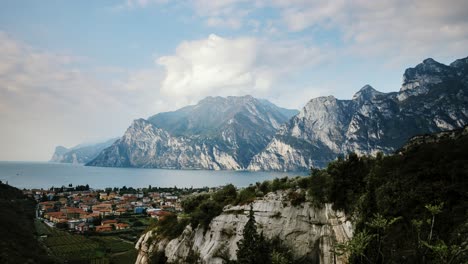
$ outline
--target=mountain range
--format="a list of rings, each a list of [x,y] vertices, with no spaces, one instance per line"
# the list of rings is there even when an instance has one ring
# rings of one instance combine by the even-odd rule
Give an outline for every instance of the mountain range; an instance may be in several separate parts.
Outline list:
[[[399,92],[385,93],[379,92],[367,85],[357,92],[351,100],[339,100],[332,96],[315,98],[309,101],[299,114],[282,127],[265,149],[253,157],[248,169],[253,170],[278,170],[282,171],[297,170],[305,170],[311,167],[323,167],[330,161],[341,155],[352,152],[362,155],[374,155],[379,152],[386,154],[392,153],[413,136],[423,134],[451,130],[462,127],[468,123],[468,58],[457,60],[448,66],[437,62],[432,59],[427,59],[415,67],[407,69],[403,76],[403,83]]]
[[[188,106],[172,112],[160,113],[149,118],[135,120],[120,139],[105,148],[86,164],[92,166],[163,168],[184,169],[198,169],[265,170],[290,171],[307,170],[311,167],[324,167],[329,162],[352,151],[361,155],[374,155],[379,152],[386,154],[392,153],[403,145],[412,136],[449,130],[462,127],[468,123],[468,58],[462,58],[448,65],[441,64],[432,59],[427,59],[413,68],[409,68],[404,73],[402,86],[398,92],[383,93],[376,90],[369,85],[364,86],[349,100],[341,100],[332,96],[320,97],[310,100],[300,112],[281,108],[267,101],[249,96],[237,97],[207,97],[195,105]],[[57,148],[57,156],[65,150]]]
[[[251,96],[243,96],[241,97],[207,97],[195,105],[185,107],[176,111],[157,114],[145,120],[141,119],[135,120],[122,137],[111,146],[103,151],[93,160],[86,165],[94,166],[162,168],[185,169],[224,169],[237,170],[247,168],[252,157],[265,148],[282,124],[289,120],[297,111],[280,108],[265,100],[256,99]]]
[[[112,145],[118,138],[113,138],[105,141],[96,143],[88,144],[81,144],[71,148],[67,148],[62,146],[57,146],[53,155],[50,161],[53,162],[67,163],[80,164],[84,164],[94,159],[102,151],[106,148]]]

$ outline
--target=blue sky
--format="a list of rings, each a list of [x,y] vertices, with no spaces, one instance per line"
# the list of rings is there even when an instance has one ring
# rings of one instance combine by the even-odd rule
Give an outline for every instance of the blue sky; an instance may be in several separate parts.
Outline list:
[[[0,133],[0,139],[3,149],[0,153],[0,160],[48,160],[56,145],[72,146],[87,141],[94,141],[121,135],[133,119],[150,116],[158,112],[173,110],[188,104],[193,104],[207,96],[250,95],[268,99],[280,106],[299,109],[314,97],[330,95],[347,100],[364,85],[369,84],[378,90],[386,92],[399,91],[403,71],[430,57],[447,64],[458,58],[467,57],[468,37],[468,2],[459,0],[439,1],[394,0],[368,1],[247,0],[196,0],[28,1],[18,1],[0,1],[0,122],[6,126]]]

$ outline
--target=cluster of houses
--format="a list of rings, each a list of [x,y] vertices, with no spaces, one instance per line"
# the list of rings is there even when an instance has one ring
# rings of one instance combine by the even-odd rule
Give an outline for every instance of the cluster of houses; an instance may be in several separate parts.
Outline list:
[[[39,202],[37,208],[36,216],[44,220],[48,225],[66,227],[71,230],[81,233],[90,231],[103,232],[107,232],[117,230],[122,230],[130,228],[130,224],[113,219],[122,219],[122,216],[134,214],[144,214],[157,219],[166,215],[182,210],[179,197],[171,193],[149,192],[145,193],[141,192],[120,194],[119,192],[106,192],[90,190],[80,191],[69,191],[57,192],[53,190],[24,190],[25,194],[33,197]]]

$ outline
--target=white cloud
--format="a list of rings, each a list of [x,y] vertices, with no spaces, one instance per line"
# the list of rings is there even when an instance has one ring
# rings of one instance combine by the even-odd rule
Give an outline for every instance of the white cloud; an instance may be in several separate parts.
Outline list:
[[[265,95],[279,85],[273,85],[284,77],[300,68],[319,63],[324,57],[318,48],[294,42],[270,42],[266,40],[251,38],[224,38],[213,34],[205,39],[184,42],[178,46],[174,55],[160,57],[156,62],[165,67],[166,74],[161,87],[162,94],[175,97],[201,97],[209,95],[242,95],[246,94],[259,95]]]
[[[422,1],[412,0],[408,1],[394,0],[374,1],[370,0],[348,1],[287,1],[279,0],[275,3],[282,11],[282,20],[290,31],[300,31],[312,27],[326,29],[335,28],[340,31],[349,54],[361,56],[385,58],[399,64],[405,64],[431,56],[435,57],[454,58],[465,55],[468,44],[468,2],[464,0],[456,0],[442,1],[434,0]]]
[[[435,0],[420,1],[416,0],[384,0],[380,1],[370,0],[339,0],[335,1],[317,0],[257,0],[253,1],[239,0],[222,0],[218,1],[204,0],[194,0],[189,2],[188,6],[193,8],[199,17],[205,20],[206,25],[214,27],[226,27],[234,29],[250,28],[255,32],[260,32],[267,35],[271,33],[277,34],[280,30],[286,34],[290,32],[300,32],[308,29],[327,30],[334,29],[340,34],[346,51],[351,55],[378,57],[405,64],[423,59],[429,56],[450,59],[465,55],[468,44],[468,0],[449,0],[445,1]],[[255,16],[257,10],[276,9],[279,17],[267,16],[267,21]],[[255,24],[250,23],[251,19],[258,20]],[[313,32],[310,37],[314,37]]]
[[[118,82],[99,78],[95,75],[101,74],[87,66],[83,68],[84,59],[69,55],[48,52],[36,49],[11,37],[4,32],[0,32],[0,121],[3,125],[0,131],[0,144],[2,148],[0,155],[0,160],[11,159],[43,160],[49,158],[55,145],[62,144],[69,146],[90,140],[111,137],[121,134],[129,124],[132,119],[153,114],[154,103],[157,99],[157,85],[161,80],[162,72],[154,69],[131,72],[123,70],[117,71],[124,76]]]

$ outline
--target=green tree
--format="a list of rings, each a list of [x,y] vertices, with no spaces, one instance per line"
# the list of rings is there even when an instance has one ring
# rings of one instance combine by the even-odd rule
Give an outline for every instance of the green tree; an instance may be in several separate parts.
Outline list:
[[[221,204],[225,205],[231,203],[235,201],[237,197],[237,190],[235,186],[231,184],[225,185],[222,189],[213,194],[213,200]]]
[[[263,235],[263,232],[259,235],[257,231],[256,223],[253,211],[252,204],[250,208],[247,224],[244,227],[243,234],[243,238],[238,242],[237,259],[237,263],[248,264],[267,264],[271,263],[271,250],[269,244]]]
[[[428,238],[428,242],[430,243],[432,239],[433,232],[435,220],[435,216],[441,213],[442,212],[443,204],[445,203],[442,203],[438,204],[433,204],[435,205],[429,204],[425,205],[425,208],[430,212],[432,217],[430,221],[431,224],[430,231]]]

